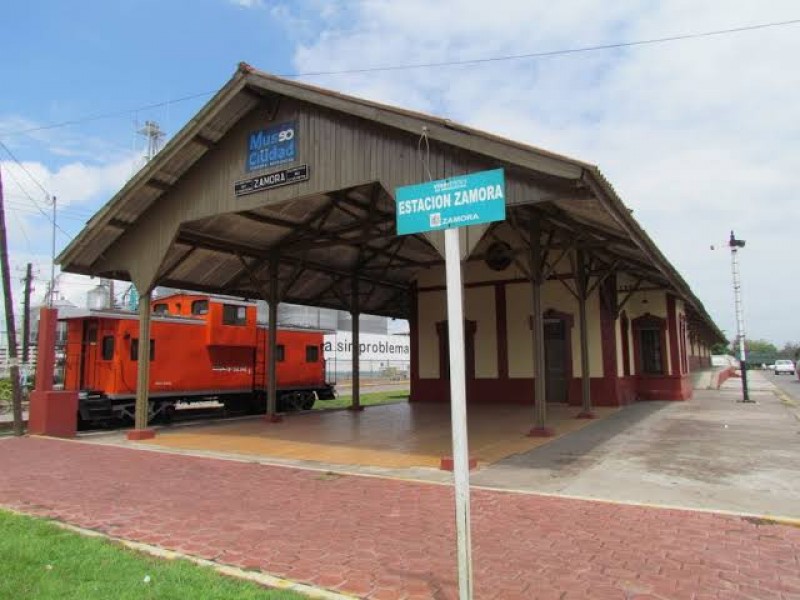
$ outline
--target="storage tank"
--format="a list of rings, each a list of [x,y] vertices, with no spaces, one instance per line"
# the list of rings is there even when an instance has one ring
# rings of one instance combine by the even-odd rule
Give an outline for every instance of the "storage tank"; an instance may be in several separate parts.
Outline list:
[[[281,303],[278,308],[278,322],[280,326],[310,328],[326,330],[335,330],[337,322],[336,311],[329,309],[292,304],[287,304]]]
[[[107,286],[101,284],[91,289],[87,294],[87,307],[91,310],[102,310],[110,308],[110,299],[109,290]]]

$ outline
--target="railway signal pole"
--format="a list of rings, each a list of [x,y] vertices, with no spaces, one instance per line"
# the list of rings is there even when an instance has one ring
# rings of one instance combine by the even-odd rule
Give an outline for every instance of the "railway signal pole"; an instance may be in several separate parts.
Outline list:
[[[738,250],[745,247],[745,241],[736,238],[733,231],[731,231],[728,245],[731,251],[732,271],[737,329],[742,386],[742,402],[752,402],[749,397],[746,356],[744,322],[741,299],[741,288],[738,259]]]

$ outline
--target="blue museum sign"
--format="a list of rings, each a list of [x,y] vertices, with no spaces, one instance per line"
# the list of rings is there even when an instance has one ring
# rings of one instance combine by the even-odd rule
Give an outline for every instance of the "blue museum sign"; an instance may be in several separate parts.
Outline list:
[[[251,133],[248,137],[247,172],[292,162],[297,159],[297,121],[290,121]]]
[[[505,185],[503,168],[402,187],[395,189],[397,235],[403,235],[505,220]]]

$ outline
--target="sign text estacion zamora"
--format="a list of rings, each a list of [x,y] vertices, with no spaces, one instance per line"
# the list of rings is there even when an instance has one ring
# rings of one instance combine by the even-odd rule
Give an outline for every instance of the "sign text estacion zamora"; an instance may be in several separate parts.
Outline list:
[[[482,202],[496,200],[504,200],[503,186],[498,184],[492,184],[475,188],[465,189],[466,181],[462,179],[455,179],[437,183],[434,187],[436,194],[400,201],[397,206],[398,215],[408,215],[446,209],[452,207],[466,206]],[[469,215],[465,214],[452,218],[452,222],[477,219],[478,215]],[[449,225],[449,220],[445,219],[441,225]]]

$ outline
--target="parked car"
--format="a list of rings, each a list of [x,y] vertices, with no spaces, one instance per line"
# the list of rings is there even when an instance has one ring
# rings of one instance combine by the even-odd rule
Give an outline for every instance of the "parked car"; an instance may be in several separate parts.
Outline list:
[[[784,374],[795,375],[795,363],[791,360],[784,359],[780,359],[775,361],[774,373],[777,375]]]

